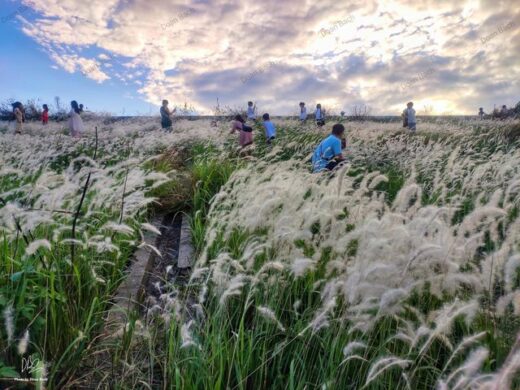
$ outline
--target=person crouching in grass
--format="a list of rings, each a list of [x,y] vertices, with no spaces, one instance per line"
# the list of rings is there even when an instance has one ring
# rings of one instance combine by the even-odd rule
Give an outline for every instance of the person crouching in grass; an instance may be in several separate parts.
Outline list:
[[[315,173],[327,170],[332,170],[341,162],[345,160],[342,154],[342,150],[346,145],[344,138],[345,127],[341,124],[334,124],[331,134],[320,143],[315,150],[312,159],[313,172]]]
[[[239,130],[239,143],[242,148],[252,144],[253,140],[252,127],[246,125],[244,120],[241,115],[236,115],[234,119],[231,123],[231,129],[230,133],[232,134]]]
[[[265,133],[266,139],[267,144],[271,144],[272,142],[276,137],[276,129],[274,124],[270,121],[270,117],[268,113],[264,113],[262,117],[263,119],[263,124],[265,129]]]

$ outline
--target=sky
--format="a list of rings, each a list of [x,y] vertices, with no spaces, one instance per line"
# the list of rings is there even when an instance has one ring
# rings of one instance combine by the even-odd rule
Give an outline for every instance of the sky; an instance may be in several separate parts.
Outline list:
[[[75,99],[91,110],[121,115],[155,115],[162,99],[168,99],[171,106],[190,106],[199,114],[212,114],[218,101],[220,106],[245,107],[247,100],[255,101],[260,111],[280,115],[296,114],[299,110],[298,103],[304,100],[311,111],[318,102],[331,113],[352,112],[355,107],[367,107],[373,115],[399,115],[407,101],[413,101],[419,114],[475,114],[481,106],[488,113],[496,105],[513,105],[520,101],[520,0],[401,0],[397,1],[279,0],[242,1],[234,0],[36,0],[24,1],[0,0],[0,100],[14,99],[23,101],[33,99],[53,105],[57,95],[64,105]]]

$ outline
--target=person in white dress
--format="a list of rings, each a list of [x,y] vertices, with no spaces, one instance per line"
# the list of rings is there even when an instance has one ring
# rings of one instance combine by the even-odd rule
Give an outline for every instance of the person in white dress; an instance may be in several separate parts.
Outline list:
[[[71,136],[77,138],[81,137],[83,130],[83,123],[80,114],[80,109],[77,101],[71,101],[71,110],[69,114],[69,125]]]

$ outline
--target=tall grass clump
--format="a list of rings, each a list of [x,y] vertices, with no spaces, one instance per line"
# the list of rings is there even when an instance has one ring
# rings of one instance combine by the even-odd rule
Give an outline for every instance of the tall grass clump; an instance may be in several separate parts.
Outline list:
[[[333,174],[310,174],[308,161],[314,145],[302,140],[317,135],[287,125],[274,148],[256,147],[248,161],[234,173],[210,203],[204,244],[187,292],[194,310],[169,327],[166,383],[179,387],[280,388],[495,388],[516,388],[520,349],[517,339],[520,328],[520,267],[517,240],[518,169],[515,163],[520,157],[518,149],[496,138],[482,143],[482,137],[491,137],[496,128],[474,130],[470,122],[466,127],[439,129],[431,125],[414,137],[399,131],[392,132],[362,123],[348,130],[348,162]],[[430,132],[454,134],[432,140]]]

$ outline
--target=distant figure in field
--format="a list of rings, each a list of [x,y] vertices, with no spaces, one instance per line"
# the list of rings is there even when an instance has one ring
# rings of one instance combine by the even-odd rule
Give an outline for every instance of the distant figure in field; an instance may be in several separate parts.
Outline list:
[[[299,118],[301,122],[305,122],[307,118],[307,110],[304,102],[300,102],[299,104],[300,108],[300,114]]]
[[[241,115],[236,115],[234,119],[231,123],[231,134],[236,133],[234,132],[239,131],[239,145],[243,148],[253,143],[253,136],[252,131],[253,131],[252,127],[246,125],[244,120]]]
[[[325,123],[325,118],[324,113],[322,109],[321,104],[317,104],[316,107],[315,114],[315,118],[317,126],[322,127]]]
[[[82,114],[84,111],[84,106],[83,104],[79,104],[79,110],[80,112],[78,113]]]
[[[416,112],[414,108],[413,107],[413,102],[407,102],[407,107],[403,112],[402,117],[403,115],[403,127],[406,127],[413,132],[417,131],[416,130]]]
[[[272,142],[276,137],[276,129],[275,125],[271,122],[270,117],[268,113],[264,113],[262,117],[263,119],[263,124],[265,129],[265,133],[266,139],[267,144],[271,144]]]
[[[49,109],[47,104],[43,104],[42,108],[43,108],[42,114],[41,117],[42,123],[43,125],[47,125],[48,124],[49,116]]]
[[[168,100],[164,100],[163,99],[161,109],[160,107],[161,123],[162,129],[166,130],[171,131],[172,125],[172,117],[175,113],[176,112],[176,108],[174,108],[172,112],[168,107],[168,103],[169,104]]]
[[[485,113],[484,112],[482,107],[480,107],[479,110],[478,114],[481,121],[482,119],[483,121]]]
[[[342,150],[346,145],[344,138],[345,127],[341,124],[335,124],[332,129],[332,133],[319,144],[315,150],[312,159],[313,173],[320,172],[326,170],[333,170],[344,158],[342,154]]]
[[[248,102],[247,115],[247,119],[253,121],[257,120],[256,119],[256,105],[254,105],[252,101],[250,101]]]
[[[505,119],[508,115],[507,105],[503,105],[500,111],[500,117],[501,119]]]
[[[22,133],[23,125],[24,121],[25,123],[25,111],[23,106],[21,102],[16,102],[12,104],[13,109],[13,113],[16,123],[15,133],[17,134],[21,134]]]
[[[81,137],[84,129],[82,120],[80,116],[80,110],[77,101],[73,100],[71,103],[71,110],[69,114],[69,125],[71,136],[77,138]]]

